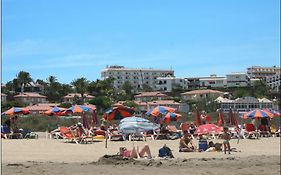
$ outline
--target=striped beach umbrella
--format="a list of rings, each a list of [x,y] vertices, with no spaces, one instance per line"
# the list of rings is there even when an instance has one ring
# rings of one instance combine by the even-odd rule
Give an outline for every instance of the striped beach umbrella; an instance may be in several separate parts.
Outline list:
[[[166,123],[170,123],[172,121],[177,121],[179,118],[180,120],[181,114],[173,113],[174,112],[169,112],[165,115],[164,120]]]
[[[26,115],[30,113],[29,109],[25,108],[15,107],[13,107],[8,110],[2,113],[1,115],[10,115],[10,116],[18,114],[22,114]]]
[[[93,111],[93,109],[84,105],[75,105],[71,107],[66,110],[66,112],[77,113],[90,112],[92,109]]]
[[[155,124],[146,119],[133,116],[134,117],[131,117],[125,118],[120,121],[119,129],[122,133],[127,134],[131,134],[148,131],[153,130],[160,128]]]
[[[58,116],[64,114],[64,113],[66,110],[66,108],[63,108],[55,106],[56,107],[54,107],[50,109],[45,112],[44,113],[44,114],[49,115],[54,115]]]
[[[264,110],[269,112],[274,115],[272,116],[274,117],[281,116],[281,112],[276,110],[270,109],[264,109]]]
[[[135,110],[129,107],[123,106],[117,106],[112,108],[111,108],[106,111],[103,116],[103,118],[109,121],[116,120],[120,120],[124,118],[133,116],[133,115],[135,112]]]
[[[175,112],[176,109],[174,108],[169,107],[165,106],[158,106],[154,108],[153,108],[151,112],[149,113],[154,116],[158,116],[160,114],[164,115],[168,113],[169,112]]]
[[[244,114],[243,117],[245,119],[252,118],[250,119],[259,118],[268,118],[268,117],[272,118],[273,116],[273,114],[268,111],[259,109],[256,109],[254,110]]]

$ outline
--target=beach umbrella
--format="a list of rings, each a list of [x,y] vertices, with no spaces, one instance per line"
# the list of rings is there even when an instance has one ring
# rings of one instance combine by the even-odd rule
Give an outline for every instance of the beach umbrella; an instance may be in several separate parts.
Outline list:
[[[111,108],[106,111],[103,116],[103,118],[109,121],[116,120],[120,120],[126,117],[131,117],[135,112],[136,111],[132,109],[132,108],[124,106],[118,106]]]
[[[146,119],[138,117],[133,116],[131,117],[125,118],[120,121],[120,123],[119,128],[122,133],[127,134],[131,134],[143,132],[149,131],[151,130],[155,130],[159,128],[157,125],[153,123]]]
[[[268,111],[259,109],[254,109],[256,110],[253,110],[249,112],[244,114],[243,117],[244,119],[248,119],[248,118],[252,119],[256,118],[254,119],[263,118],[268,118],[268,117],[272,118],[274,115]]]
[[[66,108],[63,108],[55,106],[55,107],[52,108],[44,112],[44,114],[52,116],[50,115],[56,115],[57,116],[65,114],[64,112],[66,111]]]
[[[217,134],[221,132],[222,132],[222,127],[220,127],[214,124],[203,124],[205,125],[201,125],[196,128],[195,134],[200,134],[198,135],[203,134],[209,134],[213,133]]]
[[[25,108],[15,107],[13,107],[8,110],[2,113],[1,115],[6,115],[13,116],[11,115],[21,114],[26,115],[30,113],[29,109]]]
[[[275,110],[271,109],[263,109],[266,111],[274,115],[273,116],[273,117],[277,116],[281,116],[281,115],[280,111]]]
[[[85,114],[87,112],[94,112],[92,111],[96,109],[89,107],[85,105],[75,105],[71,107],[66,110],[66,113],[75,113],[82,114],[81,119],[82,117],[82,123],[84,128],[90,128],[89,126],[89,122]]]
[[[160,114],[164,115],[168,112],[175,112],[176,109],[174,108],[169,107],[165,106],[158,106],[154,108],[153,108],[151,112],[149,113],[154,116],[158,116]]]
[[[230,107],[229,114],[229,124],[232,126],[238,126],[238,122],[236,118],[233,113],[232,109]]]
[[[69,112],[74,113],[78,113],[89,112],[93,110],[93,109],[84,105],[75,105],[71,107],[66,110],[67,114]]]
[[[132,117],[135,112],[135,110],[129,107],[123,106],[124,105],[119,105],[115,107],[113,107],[109,109],[104,113],[103,118],[108,121],[116,120],[120,120],[127,117]],[[107,148],[107,138],[106,136],[105,148]]]
[[[225,122],[224,117],[222,111],[223,110],[219,110],[218,116],[217,125],[222,126],[220,125],[225,125]]]
[[[174,112],[169,112],[165,115],[164,120],[166,123],[170,123],[172,121],[177,121],[181,116],[181,114],[173,113]]]
[[[202,124],[200,115],[198,110],[196,110],[195,123],[196,126],[200,126]]]

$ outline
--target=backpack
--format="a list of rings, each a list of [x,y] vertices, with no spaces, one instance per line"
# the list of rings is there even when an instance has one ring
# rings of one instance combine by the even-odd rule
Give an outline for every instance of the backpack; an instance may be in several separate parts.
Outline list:
[[[159,155],[157,156],[161,157],[165,157],[174,158],[174,157],[170,148],[166,146],[163,146],[163,147],[159,149]]]

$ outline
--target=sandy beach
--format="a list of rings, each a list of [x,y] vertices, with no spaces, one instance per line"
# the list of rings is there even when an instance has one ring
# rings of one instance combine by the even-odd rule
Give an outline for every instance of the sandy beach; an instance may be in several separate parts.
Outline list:
[[[173,173],[182,174],[209,174],[207,175],[217,174],[280,174],[280,137],[263,138],[256,140],[245,139],[241,140],[237,144],[237,140],[231,140],[231,146],[237,148],[238,152],[234,152],[230,155],[226,155],[222,152],[206,152],[184,153],[178,152],[178,146],[179,140],[153,140],[129,142],[130,141],[108,142],[108,148],[105,148],[105,144],[104,140],[88,144],[65,143],[61,140],[46,139],[44,133],[40,133],[39,139],[6,140],[2,138],[2,174],[6,175],[19,174],[39,174],[44,175],[53,174],[113,174],[117,175],[120,174],[124,175],[129,174],[169,174]],[[134,144],[141,147],[146,144],[150,146],[153,157],[153,160],[141,159],[137,161],[131,160],[116,160],[112,158],[102,157],[105,155],[113,155],[117,154],[119,147],[124,146],[130,149]],[[157,157],[159,148],[165,144],[171,148],[175,157],[174,159],[164,159]],[[213,140],[216,142],[223,142],[220,140]]]

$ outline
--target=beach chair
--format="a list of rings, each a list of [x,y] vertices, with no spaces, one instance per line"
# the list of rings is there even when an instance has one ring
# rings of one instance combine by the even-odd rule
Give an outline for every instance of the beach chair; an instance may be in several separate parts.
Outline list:
[[[181,135],[181,130],[178,130],[175,125],[167,125],[166,128],[168,131],[169,139],[173,140],[181,137],[182,133]]]
[[[270,131],[267,130],[266,126],[262,125],[259,125],[258,129],[259,131],[261,136],[266,137],[270,137],[271,135]]]
[[[256,129],[254,125],[250,123],[246,123],[248,124],[244,124],[245,128],[244,134],[246,138],[253,138],[253,137],[257,139],[258,139],[260,135],[258,131]]]
[[[158,135],[154,132],[156,131],[151,130],[143,133],[145,138],[145,142],[146,140],[146,138],[152,138],[150,139],[155,140],[155,136]]]
[[[60,126],[60,132],[65,142],[75,142],[77,144],[83,139],[80,137],[75,136],[74,131],[66,127],[62,126]]]
[[[123,134],[116,129],[112,129],[114,130],[109,130],[108,135],[108,139],[111,141],[124,141],[125,140]]]
[[[142,141],[140,140],[145,141],[146,140],[145,135],[142,133],[133,133],[135,134],[130,134],[129,137],[129,141]]]

